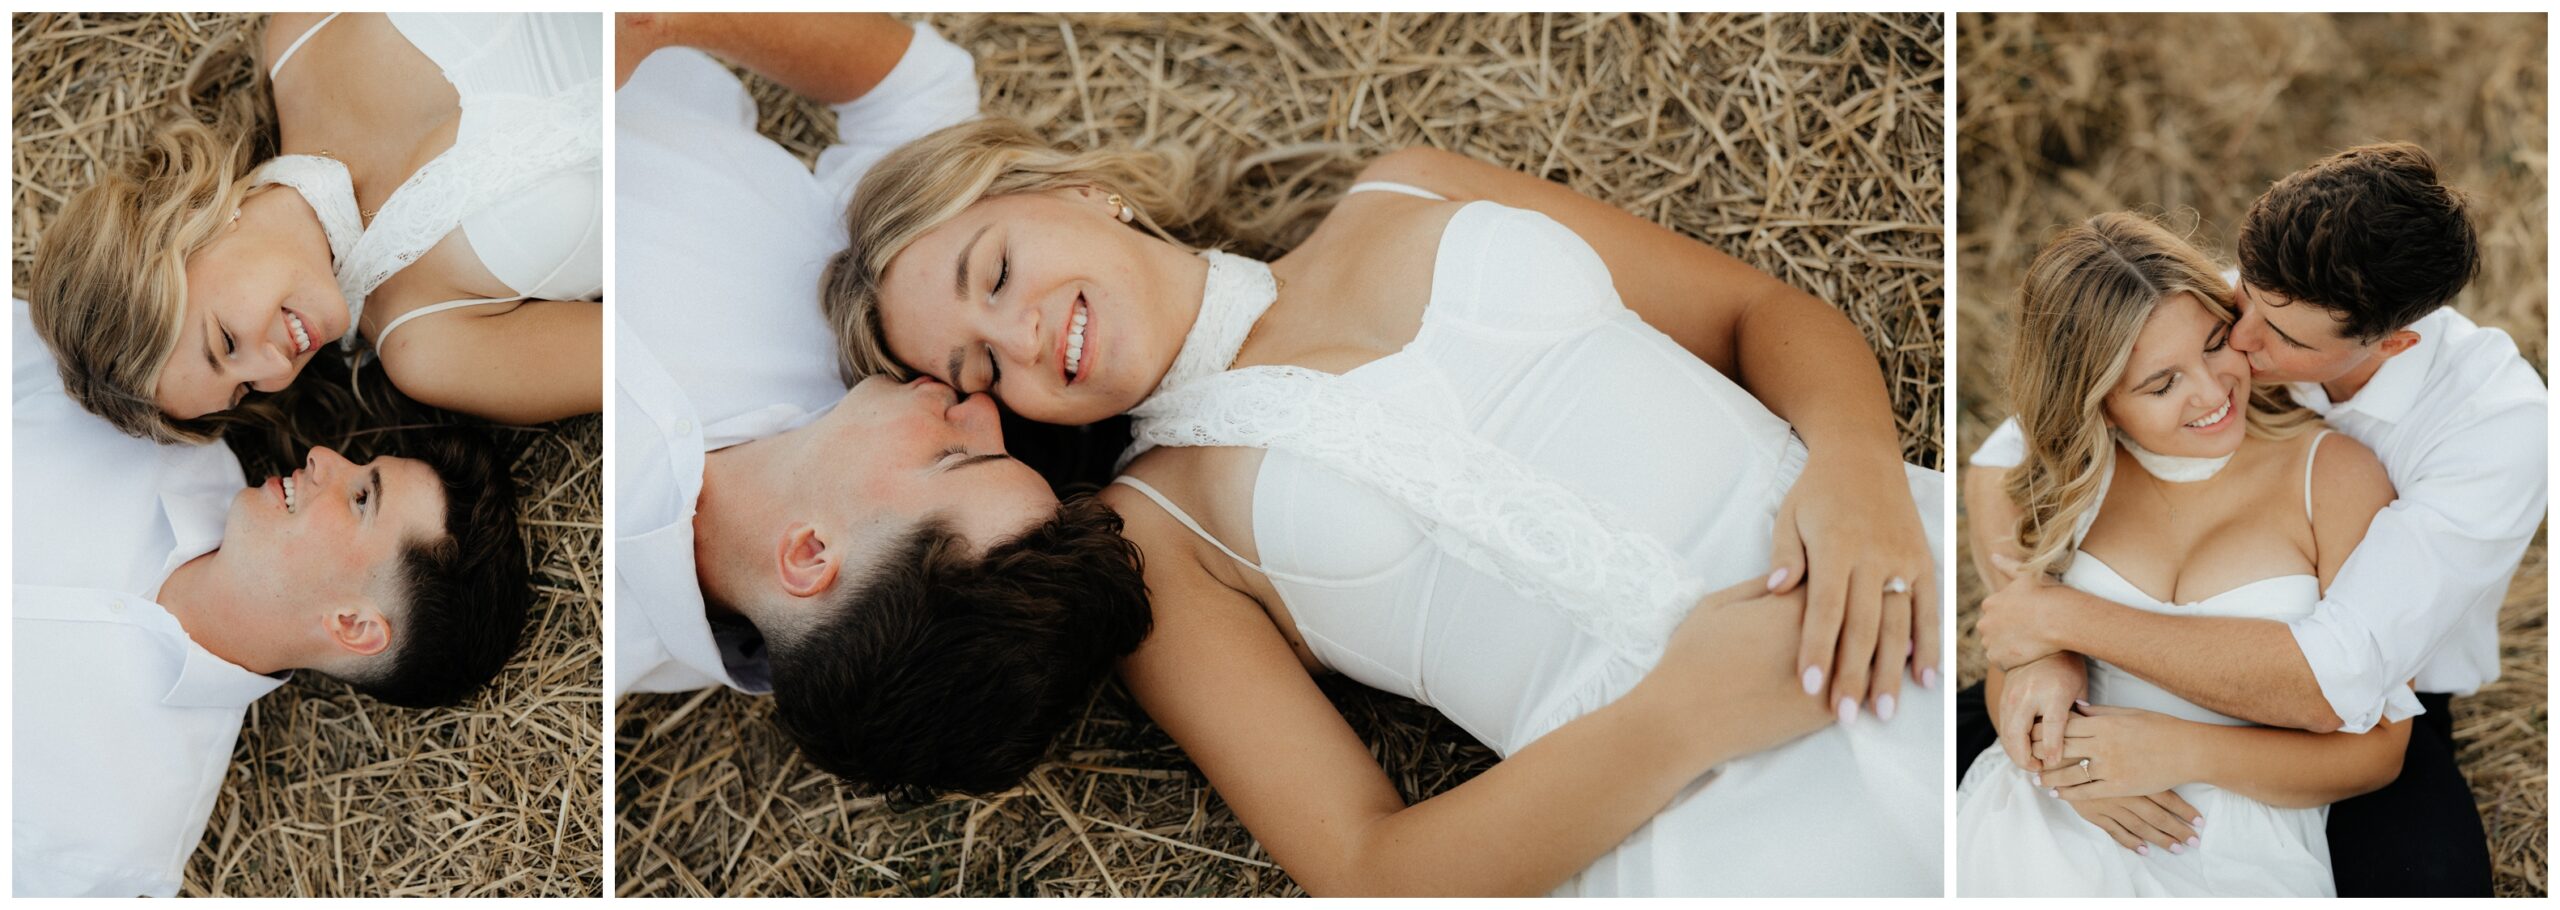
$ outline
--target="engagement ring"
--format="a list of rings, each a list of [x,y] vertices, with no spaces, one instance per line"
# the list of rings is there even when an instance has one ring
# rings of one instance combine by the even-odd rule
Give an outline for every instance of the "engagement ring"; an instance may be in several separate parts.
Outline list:
[[[1886,594],[1904,594],[1909,592],[1910,588],[1908,580],[1900,576],[1895,576],[1887,581],[1883,589]]]

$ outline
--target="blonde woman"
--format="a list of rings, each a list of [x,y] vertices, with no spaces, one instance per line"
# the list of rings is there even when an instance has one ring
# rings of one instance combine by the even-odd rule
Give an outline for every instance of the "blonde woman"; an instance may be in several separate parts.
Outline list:
[[[505,423],[533,423],[599,410],[601,397],[599,310],[601,283],[601,27],[593,14],[274,14],[258,47],[282,155],[251,163],[248,127],[187,122],[165,128],[123,169],[77,195],[40,238],[29,294],[34,318],[75,400],[129,434],[166,441],[205,441],[252,394],[281,391],[316,357],[376,353],[392,383],[416,401]]]
[[[2035,258],[2020,292],[2007,392],[2028,453],[2005,490],[2017,509],[2018,585],[2059,582],[2142,610],[2284,621],[2308,614],[2393,491],[2376,456],[2356,440],[2332,433],[2284,398],[2253,395],[2246,359],[2231,347],[2231,292],[2201,252],[2141,216],[2116,212],[2065,230]],[[2261,727],[2208,710],[2104,662],[2090,660],[2085,715],[2070,719],[2058,760],[2022,769],[1996,746],[1975,759],[1958,790],[1959,891],[1968,896],[2334,895],[2324,824],[2327,804],[2381,787],[2396,777],[2410,728],[2405,719],[2364,734],[2319,734]],[[1997,704],[2005,668],[1992,668],[1986,698]]]
[[[1179,153],[1058,150],[1008,121],[950,127],[891,154],[864,179],[849,214],[852,246],[831,265],[823,302],[853,373],[928,374],[965,392],[990,391],[1021,416],[1073,426],[1129,412],[1138,441],[1106,498],[1143,549],[1155,631],[1120,669],[1133,692],[1297,883],[1316,893],[1939,894],[1941,812],[1933,528],[1944,478],[1903,464],[1874,356],[1838,311],[1709,248],[1562,187],[1448,153],[1418,149],[1382,156],[1294,250],[1270,264],[1174,242],[1167,229],[1206,234],[1219,189]],[[1434,706],[1506,758],[1494,770],[1410,807],[1311,678],[1328,671]],[[1697,607],[1709,587],[1734,595],[1779,590],[1783,597]]]

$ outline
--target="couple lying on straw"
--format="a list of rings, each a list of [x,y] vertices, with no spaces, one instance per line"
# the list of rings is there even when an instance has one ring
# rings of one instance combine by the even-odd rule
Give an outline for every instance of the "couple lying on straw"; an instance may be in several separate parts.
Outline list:
[[[1440,151],[1401,151],[1375,160],[1303,244],[1271,263],[1188,246],[1223,200],[1186,155],[1160,150],[1058,148],[1012,122],[979,118],[971,59],[928,29],[871,16],[789,23],[626,16],[617,122],[620,299],[616,306],[616,693],[721,686],[774,694],[778,723],[816,765],[863,784],[988,792],[1015,786],[1114,669],[1283,868],[1312,893],[1940,894],[1942,806],[1936,543],[1944,477],[1904,465],[1875,357],[1840,312],[1710,248],[1558,186]],[[1409,806],[1313,679],[1329,671],[1434,706],[1505,758],[1451,791]],[[997,404],[1053,426],[1135,418],[1118,482],[1062,500],[998,435]],[[810,170],[754,131],[755,108],[736,80],[707,49],[836,107],[838,138]]]
[[[2239,234],[2236,288],[2194,247],[2141,215],[2105,214],[2065,229],[2033,259],[2019,292],[2005,393],[2014,417],[1975,453],[1967,486],[1980,569],[1992,589],[1977,627],[1993,669],[1977,695],[1998,711],[1961,711],[1957,889],[1964,895],[2190,895],[2489,894],[2487,842],[2453,756],[2448,701],[2499,676],[2497,608],[2544,512],[2546,388],[2503,331],[2480,328],[2446,305],[2477,270],[2477,243],[2461,196],[2437,182],[2434,162],[2415,145],[2350,148],[2280,181],[2254,204]]]
[[[601,273],[601,23],[595,15],[309,15],[272,16],[256,51],[270,90],[221,100],[234,115],[273,108],[277,156],[249,167],[258,114],[168,125],[124,169],[81,191],[44,230],[15,323],[14,892],[23,895],[173,895],[207,821],[247,708],[292,669],[313,669],[394,705],[459,704],[496,675],[515,650],[531,598],[506,459],[475,430],[447,430],[362,465],[315,446],[299,471],[247,488],[240,461],[215,438],[229,427],[282,418],[263,393],[282,392],[326,347],[377,352],[392,383],[417,401],[494,420],[533,423],[599,409],[599,320]]]

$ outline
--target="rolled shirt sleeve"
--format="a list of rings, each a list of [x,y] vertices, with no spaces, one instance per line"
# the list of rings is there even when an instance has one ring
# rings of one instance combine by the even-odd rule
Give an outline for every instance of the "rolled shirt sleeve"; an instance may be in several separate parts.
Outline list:
[[[2423,713],[2408,686],[2456,628],[2468,622],[2495,622],[2494,613],[2543,515],[2547,493],[2543,408],[2538,404],[2506,410],[2438,443],[2415,477],[2393,477],[2400,497],[2378,514],[2312,614],[2287,624],[2346,733]],[[2472,656],[2473,660],[2496,666],[2496,653]]]
[[[837,210],[849,203],[855,182],[889,152],[936,130],[975,118],[979,110],[979,86],[970,54],[921,23],[915,23],[913,41],[891,72],[863,96],[836,106],[838,143],[822,152],[814,168],[818,180],[834,194]]]
[[[2023,462],[2024,446],[2023,434],[2013,417],[2003,421],[1995,430],[1975,451],[1967,462],[1974,467],[2002,469],[2013,469]]]

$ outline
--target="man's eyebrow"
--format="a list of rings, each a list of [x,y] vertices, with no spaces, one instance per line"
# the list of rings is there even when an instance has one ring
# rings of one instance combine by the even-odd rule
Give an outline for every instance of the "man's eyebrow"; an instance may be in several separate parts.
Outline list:
[[[370,500],[373,514],[381,514],[385,501],[380,468],[377,466],[370,469],[370,482],[372,494]]]
[[[2306,349],[2314,349],[2308,345],[2301,342],[2283,330],[2271,319],[2265,321],[2269,329],[2294,346]]]
[[[1002,461],[1011,460],[1011,455],[1000,453],[992,453],[974,456],[963,460],[951,466],[947,471],[956,471],[980,463],[992,461]]]
[[[960,387],[960,372],[964,364],[965,348],[960,346],[955,346],[951,352],[946,367],[947,384],[956,389]]]

